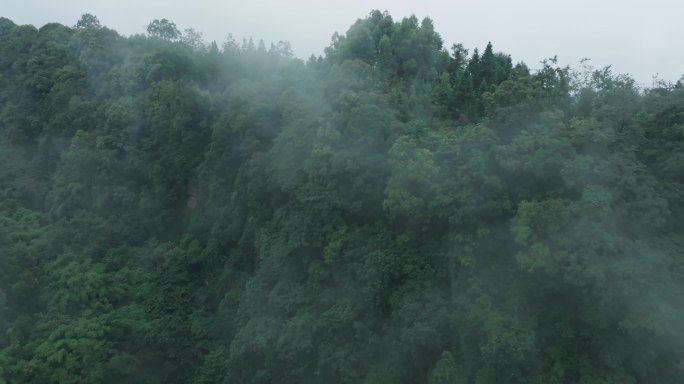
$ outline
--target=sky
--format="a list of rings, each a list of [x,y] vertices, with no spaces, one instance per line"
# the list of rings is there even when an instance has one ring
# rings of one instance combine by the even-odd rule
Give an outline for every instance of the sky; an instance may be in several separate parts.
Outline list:
[[[84,12],[96,15],[102,24],[124,35],[144,33],[146,25],[154,19],[166,18],[175,23],[179,29],[193,28],[203,33],[206,41],[214,40],[220,45],[229,33],[240,42],[243,37],[253,37],[255,41],[263,39],[267,44],[281,40],[289,41],[296,56],[303,58],[322,54],[334,32],[344,33],[354,21],[365,16],[373,9],[389,12],[395,20],[414,14],[420,19],[427,16],[432,19],[447,49],[455,43],[463,43],[466,48],[484,48],[490,40],[495,50],[510,54],[514,62],[522,61],[532,68],[538,68],[543,60],[557,55],[560,64],[580,68],[580,59],[589,58],[589,63],[597,69],[610,65],[613,72],[631,74],[642,86],[652,86],[654,76],[665,81],[677,81],[684,73],[684,52],[679,44],[684,32],[684,1],[678,0],[577,0],[573,1],[541,0],[431,0],[417,1],[395,0],[361,1],[295,0],[283,1],[249,0],[240,1],[228,0],[121,0],[117,1],[93,0],[0,0],[0,16],[9,18],[18,24],[32,24],[39,27],[49,22],[58,22],[72,27]]]

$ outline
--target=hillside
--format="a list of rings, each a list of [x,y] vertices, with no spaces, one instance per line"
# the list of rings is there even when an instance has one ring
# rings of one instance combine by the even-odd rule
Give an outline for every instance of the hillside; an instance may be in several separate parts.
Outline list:
[[[50,23],[39,29],[0,18],[0,331],[0,383],[245,383],[603,384],[684,383],[684,345],[684,85],[680,82],[641,90],[630,77],[605,69],[559,67],[551,57],[536,71],[493,48],[446,47],[429,18],[396,20],[375,10],[341,34],[335,34],[324,56],[304,61],[293,56],[288,42],[267,45],[251,39],[208,44],[164,19],[150,23],[147,34],[123,37],[86,13],[73,27]]]

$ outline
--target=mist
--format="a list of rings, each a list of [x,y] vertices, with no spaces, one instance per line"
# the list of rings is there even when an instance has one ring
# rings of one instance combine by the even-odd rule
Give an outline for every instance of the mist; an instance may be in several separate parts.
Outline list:
[[[113,29],[123,10],[105,6],[64,21],[73,4],[51,15],[44,8],[30,17],[48,17],[33,27],[15,7],[16,18],[0,18],[0,330],[0,383],[18,383],[681,383],[684,377],[682,242],[684,86],[676,77],[644,83],[618,69],[593,58],[571,66],[554,53],[564,40],[527,39],[514,45],[479,36],[457,41],[442,18],[416,17],[406,3],[392,5],[393,12],[359,10],[353,1],[329,26],[323,16],[293,29],[297,6],[271,5],[288,24],[279,24],[271,16],[248,18],[218,31],[201,6],[172,8],[163,16],[155,2],[143,4],[121,29]],[[598,4],[591,20],[612,10]],[[596,40],[621,32],[594,30]],[[536,7],[525,3],[514,10],[525,15]],[[316,2],[309,12],[333,12]],[[579,51],[583,36],[568,36]],[[493,25],[489,32],[498,36],[507,27]],[[654,69],[639,61],[639,74]],[[621,11],[641,9],[628,1]],[[515,14],[508,5],[496,10]]]
[[[126,36],[143,33],[150,20],[165,18],[174,21],[182,32],[186,28],[194,28],[203,33],[207,41],[215,41],[220,45],[229,33],[239,40],[251,37],[275,43],[280,40],[291,42],[296,56],[305,60],[311,55],[320,56],[329,44],[333,32],[342,33],[371,7],[388,12],[398,19],[412,15],[432,18],[447,47],[462,42],[466,47],[485,46],[488,41],[496,42],[498,48],[535,69],[542,60],[557,55],[562,65],[577,66],[582,59],[589,57],[597,68],[612,66],[615,73],[631,75],[642,86],[653,87],[654,79],[675,82],[684,74],[684,60],[672,44],[673,37],[684,35],[684,28],[679,18],[684,11],[684,4],[663,0],[647,2],[607,0],[599,3],[586,0],[576,1],[570,6],[551,6],[543,0],[526,0],[513,3],[492,0],[451,3],[438,0],[427,0],[419,3],[383,0],[372,2],[354,0],[343,2],[296,0],[287,3],[261,0],[247,2],[202,0],[193,2],[172,1],[153,1],[139,2],[127,0],[116,2],[73,0],[56,5],[42,0],[29,0],[4,4],[2,14],[18,24],[31,24],[39,26],[53,21],[71,26],[85,12],[97,15],[103,24]]]

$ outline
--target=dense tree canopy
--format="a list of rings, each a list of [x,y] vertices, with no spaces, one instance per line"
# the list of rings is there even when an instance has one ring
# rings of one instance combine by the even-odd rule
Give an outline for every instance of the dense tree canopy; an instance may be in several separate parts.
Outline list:
[[[206,44],[197,30],[180,31],[169,19],[153,20],[145,35],[122,37],[87,13],[72,27],[50,23],[38,29],[0,20],[0,383],[478,383],[563,383],[602,384],[681,383],[684,379],[684,223],[684,87],[681,82],[640,90],[630,77],[588,67],[576,72],[548,58],[537,71],[494,49],[492,43],[472,51],[457,43],[448,51],[430,19],[395,19],[375,10],[341,34],[335,34],[323,57],[298,60],[287,42],[267,45],[250,40]]]

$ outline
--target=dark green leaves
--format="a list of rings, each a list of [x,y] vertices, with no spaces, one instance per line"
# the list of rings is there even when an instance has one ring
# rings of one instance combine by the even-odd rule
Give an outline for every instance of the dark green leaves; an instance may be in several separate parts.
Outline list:
[[[395,22],[386,12],[374,11],[334,38],[325,55],[305,63],[293,57],[289,42],[273,44],[249,38],[242,43],[205,44],[196,29],[183,34],[167,19],[152,21],[145,35],[121,37],[87,13],[71,28],[51,23],[39,29],[0,20],[0,384],[11,383],[513,383],[681,383],[684,340],[680,332],[684,309],[683,163],[684,97],[681,86],[663,84],[652,90],[637,89],[632,79],[603,70],[575,74],[549,58],[535,71],[488,46],[472,53],[458,43],[448,53],[431,20],[411,16]]]

